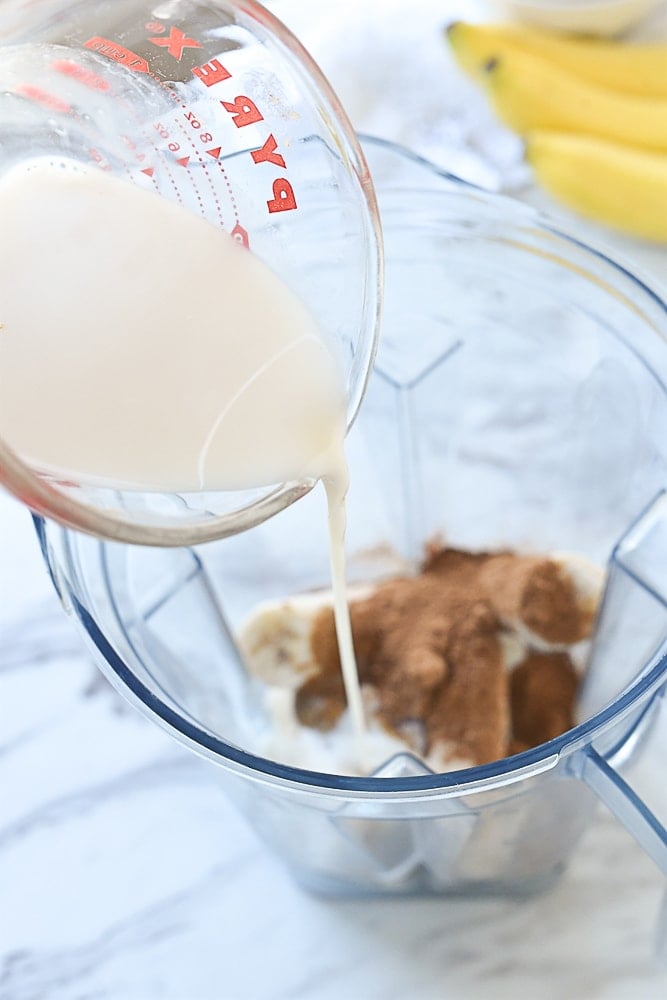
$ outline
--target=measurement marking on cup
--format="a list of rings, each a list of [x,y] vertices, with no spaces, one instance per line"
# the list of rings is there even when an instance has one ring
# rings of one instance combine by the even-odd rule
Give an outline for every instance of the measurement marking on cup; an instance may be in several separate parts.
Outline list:
[[[54,70],[79,82],[91,89],[103,92],[108,92],[110,88],[109,82],[98,74],[84,67],[72,60],[55,60],[51,65]]]
[[[197,134],[200,141],[206,144],[215,140],[212,132],[208,131],[193,110],[183,105],[183,117],[195,134]],[[196,145],[192,133],[188,133],[183,121],[176,118],[176,122],[188,135],[190,143],[195,152],[198,161],[211,187],[221,219],[222,219],[216,188],[210,176],[206,163],[203,159],[200,151]],[[218,162],[218,168],[226,185],[234,217],[237,225],[239,221],[238,207],[232,187],[223,164]],[[223,147],[214,147],[213,151],[205,150],[209,155],[217,161]],[[204,126],[204,132],[199,131]]]
[[[173,125],[184,135],[184,141],[188,143],[192,149],[200,166],[204,169],[204,173],[212,194],[220,224],[224,229],[224,220],[221,207],[214,184],[205,168],[204,161],[191,136],[187,131],[183,122],[176,116],[173,120]],[[176,159],[176,163],[186,168],[194,192],[198,202],[202,217],[207,218],[206,208],[193,174],[189,167],[191,156],[187,155]],[[175,153],[181,151],[180,143],[173,143],[178,149],[170,149]],[[181,106],[186,110],[186,105]]]
[[[17,87],[17,93],[53,111],[61,113],[72,113],[72,106],[51,93],[31,84],[25,84]]]
[[[220,224],[224,229],[224,217],[216,188],[207,170],[203,159],[192,138],[185,128],[181,120],[175,115],[173,122],[177,129],[185,135],[187,141],[195,153],[199,164],[202,168],[211,190]],[[201,196],[189,167],[190,156],[175,160],[179,165],[186,168],[201,211],[202,217],[207,218],[207,212]],[[148,75],[168,94],[171,99],[178,101],[184,112],[189,112],[187,105],[180,100],[180,96],[163,80],[151,71]],[[220,168],[229,193],[233,214],[237,224],[239,219],[237,206],[229,180],[221,164]],[[180,151],[180,144],[176,142],[170,142],[168,148],[170,152],[175,153]],[[155,126],[161,133],[163,138],[169,138],[169,133],[163,125],[159,124]],[[202,140],[207,142],[213,140],[212,134],[205,131],[202,135]],[[170,179],[177,192],[178,200],[182,201],[178,188],[170,174]],[[197,130],[202,124],[195,118]]]
[[[100,54],[123,66],[136,72],[149,73],[149,65],[147,60],[136,53],[113,41],[99,36],[94,36],[83,43],[84,48],[96,51]]]
[[[224,219],[221,204],[215,187],[206,168],[200,152],[193,140],[192,136],[177,116],[173,119],[173,123],[184,135],[186,140],[194,151],[198,161],[202,167],[211,190],[220,224],[224,229]],[[167,150],[174,154],[181,152],[181,144],[173,139],[169,129],[161,123],[156,123],[154,127],[162,139],[168,142]],[[204,203],[195,183],[194,178],[189,168],[190,156],[177,158],[175,162],[181,166],[187,168],[190,179],[197,198],[202,216],[206,219],[207,215]],[[232,206],[235,219],[238,223],[238,214],[235,202],[232,197]],[[205,133],[207,140],[210,133]],[[197,122],[198,126],[202,123]]]

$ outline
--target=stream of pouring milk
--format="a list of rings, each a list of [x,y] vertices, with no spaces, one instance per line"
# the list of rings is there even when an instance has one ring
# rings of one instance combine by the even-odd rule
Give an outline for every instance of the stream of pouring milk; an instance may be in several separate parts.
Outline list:
[[[341,371],[307,310],[271,270],[223,231],[149,191],[72,161],[39,159],[17,166],[0,177],[0,435],[32,467],[65,479],[123,489],[172,492],[244,489],[318,477],[326,484],[336,624],[348,702],[357,733],[363,731],[363,712],[345,592],[344,538],[347,471],[343,450],[346,401]]]

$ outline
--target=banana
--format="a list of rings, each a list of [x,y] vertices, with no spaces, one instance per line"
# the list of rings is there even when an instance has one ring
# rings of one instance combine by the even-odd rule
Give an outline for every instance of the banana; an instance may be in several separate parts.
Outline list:
[[[667,244],[667,157],[658,153],[637,150],[592,137],[537,130],[526,138],[526,156],[541,184],[550,192],[581,214],[635,236]]]
[[[509,127],[521,133],[543,128],[595,135],[622,143],[667,151],[667,99],[638,97],[609,92],[587,82],[573,78],[567,73],[538,57],[516,50],[499,59],[493,59],[486,64],[482,79],[498,115]]]
[[[578,78],[608,89],[645,97],[667,97],[667,44],[637,44],[597,40],[573,36],[557,35],[541,29],[510,25],[486,25],[455,22],[445,30],[448,40],[461,66],[474,76],[483,64],[493,57],[502,57],[516,49],[541,57]]]

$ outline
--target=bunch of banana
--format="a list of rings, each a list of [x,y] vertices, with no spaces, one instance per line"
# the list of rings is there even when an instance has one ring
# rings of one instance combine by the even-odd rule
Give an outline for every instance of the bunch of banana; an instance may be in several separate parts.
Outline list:
[[[585,215],[639,237],[667,243],[667,45],[643,45],[556,36],[540,30],[521,27],[476,25],[458,22],[447,28],[447,36],[460,65],[484,85],[501,120],[525,136],[527,156],[539,181],[556,196]]]

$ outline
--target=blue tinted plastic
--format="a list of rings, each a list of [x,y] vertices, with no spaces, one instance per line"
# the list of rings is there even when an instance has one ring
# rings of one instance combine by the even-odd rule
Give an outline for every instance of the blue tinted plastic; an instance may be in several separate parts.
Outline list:
[[[660,822],[622,785],[606,767],[625,767],[650,751],[653,714],[648,709],[667,679],[663,611],[633,561],[632,575],[618,559],[629,530],[667,486],[667,399],[657,371],[667,370],[665,305],[625,269],[557,232],[527,208],[474,191],[385,144],[367,147],[374,174],[388,180],[380,195],[387,250],[386,321],[377,368],[350,440],[349,563],[352,580],[387,573],[393,557],[416,560],[424,543],[443,530],[451,543],[472,548],[570,549],[612,569],[599,635],[615,654],[628,641],[635,658],[604,658],[593,668],[579,725],[557,739],[513,758],[445,774],[433,774],[408,753],[392,758],[374,775],[355,777],[302,770],[260,755],[256,735],[262,719],[255,683],[241,667],[233,644],[237,627],[258,601],[328,584],[323,500],[317,490],[268,524],[193,553],[121,549],[38,524],[45,556],[108,677],[147,714],[220,767],[221,781],[259,832],[305,885],[332,892],[528,893],[543,887],[559,873],[588,823],[600,794],[614,800],[620,817],[645,843],[661,843]],[[631,620],[641,604],[651,631],[650,644],[633,644]]]

